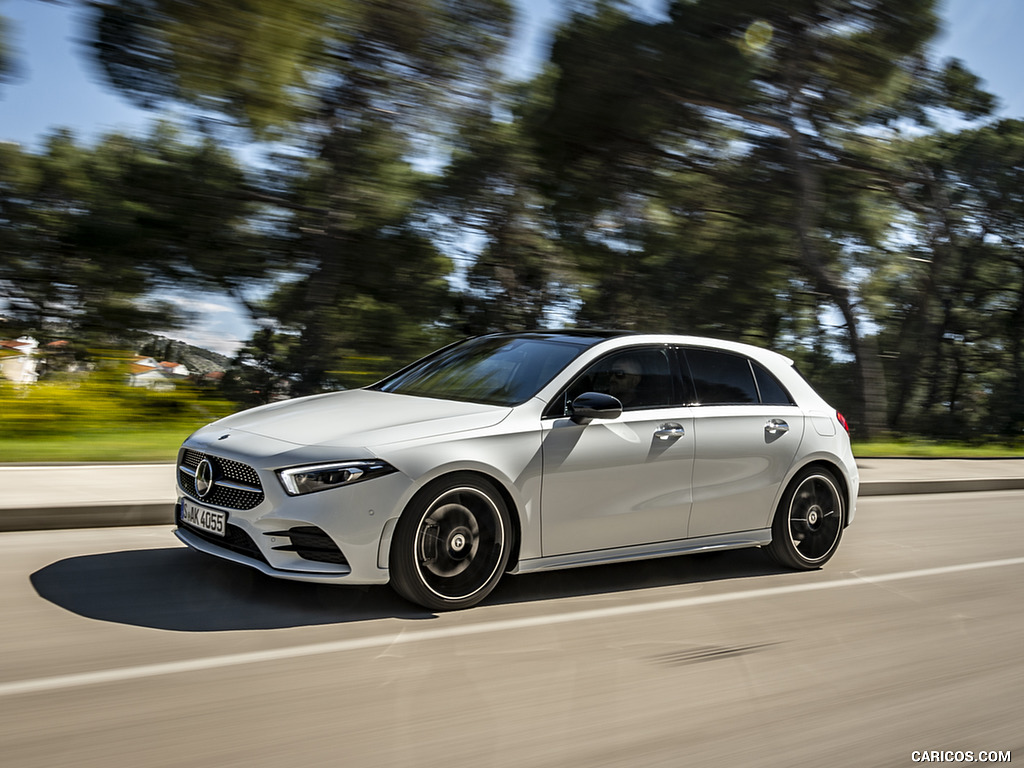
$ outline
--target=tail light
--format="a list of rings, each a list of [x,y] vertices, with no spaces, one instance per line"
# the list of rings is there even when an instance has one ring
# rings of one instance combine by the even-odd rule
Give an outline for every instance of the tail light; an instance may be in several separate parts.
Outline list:
[[[839,422],[843,427],[848,434],[850,432],[850,428],[847,420],[842,413],[837,411],[836,415]]]

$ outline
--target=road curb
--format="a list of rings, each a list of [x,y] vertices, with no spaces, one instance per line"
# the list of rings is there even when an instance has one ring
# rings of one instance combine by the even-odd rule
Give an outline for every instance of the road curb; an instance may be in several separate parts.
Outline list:
[[[133,526],[173,524],[174,520],[174,502],[154,503],[120,503],[54,507],[0,508],[0,532]]]
[[[894,495],[908,495],[965,492],[977,492],[1024,489],[1024,477],[1010,477],[1006,478],[940,479],[936,480],[902,480],[861,482],[858,497]]]

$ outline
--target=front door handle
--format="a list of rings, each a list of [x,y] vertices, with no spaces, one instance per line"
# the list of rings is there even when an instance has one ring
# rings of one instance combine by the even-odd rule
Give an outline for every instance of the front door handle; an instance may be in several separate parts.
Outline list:
[[[778,435],[788,432],[790,428],[787,422],[781,419],[774,418],[768,420],[765,429],[768,434],[773,435]]]
[[[660,428],[654,433],[657,438],[661,440],[668,440],[678,438],[685,434],[685,430],[683,426],[677,423],[671,423],[660,424]]]

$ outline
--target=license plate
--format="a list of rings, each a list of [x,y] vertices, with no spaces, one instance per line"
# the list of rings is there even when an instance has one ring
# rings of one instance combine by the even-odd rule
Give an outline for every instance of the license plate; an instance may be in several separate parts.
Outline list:
[[[226,532],[227,513],[208,509],[193,504],[185,499],[182,503],[181,516],[181,521],[190,526],[218,536],[224,536]]]

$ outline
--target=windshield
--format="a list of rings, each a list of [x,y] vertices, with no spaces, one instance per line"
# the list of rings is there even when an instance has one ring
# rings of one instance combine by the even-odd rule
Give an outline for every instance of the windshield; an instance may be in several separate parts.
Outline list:
[[[511,406],[524,402],[533,396],[587,346],[546,339],[500,336],[471,339],[423,360],[372,387],[385,392],[496,405]]]

